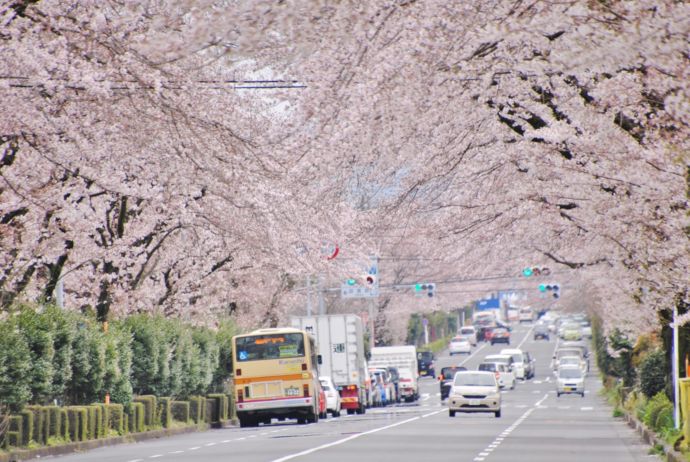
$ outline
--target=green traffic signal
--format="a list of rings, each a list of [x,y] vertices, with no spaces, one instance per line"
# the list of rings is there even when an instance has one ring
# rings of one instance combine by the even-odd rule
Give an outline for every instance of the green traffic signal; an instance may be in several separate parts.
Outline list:
[[[416,284],[415,285],[415,291],[418,292],[422,290],[422,284],[418,283]]]
[[[546,292],[547,288],[548,287],[544,284],[540,284],[539,287],[539,291],[542,292]]]
[[[346,282],[348,286],[354,286],[356,284],[356,280],[352,278],[348,278]]]
[[[526,277],[532,276],[533,272],[532,268],[528,268],[530,267],[523,269],[522,274]]]

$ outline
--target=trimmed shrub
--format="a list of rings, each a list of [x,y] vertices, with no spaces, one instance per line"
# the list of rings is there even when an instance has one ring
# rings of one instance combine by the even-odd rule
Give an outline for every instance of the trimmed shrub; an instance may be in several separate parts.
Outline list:
[[[87,408],[80,406],[68,406],[67,410],[69,425],[69,434],[71,441],[77,442],[86,441],[88,434],[88,417]]]
[[[132,353],[131,349],[132,337],[131,333],[120,324],[117,323],[112,325],[105,336],[104,365],[104,390],[108,390],[112,402],[124,404],[131,402],[133,393],[130,380],[132,361]]]
[[[46,409],[42,406],[28,406],[24,409],[33,413],[33,433],[31,439],[35,442],[42,445],[46,443],[48,431],[45,426],[49,426],[49,421]]]
[[[62,427],[61,413],[61,409],[56,406],[47,406],[46,408],[48,425],[47,426],[46,440],[51,437],[59,438],[60,437],[64,437],[64,435],[61,431]]]
[[[664,389],[666,384],[666,372],[667,362],[664,353],[660,350],[656,350],[649,353],[642,361],[640,367],[640,387],[643,393],[648,397],[652,397]]]
[[[130,432],[134,433],[141,432],[145,431],[145,408],[143,402],[131,402],[127,408],[126,412],[128,416],[128,428]]]
[[[21,424],[22,440],[22,446],[27,446],[32,439],[34,430],[34,419],[33,412],[28,410],[24,410],[19,413],[22,420]]]
[[[29,373],[32,398],[33,402],[43,403],[51,399],[52,392],[52,386],[54,371],[53,363],[54,353],[54,344],[52,328],[49,318],[36,311],[37,306],[21,305],[17,319],[19,328],[25,338],[30,351],[31,367]]]
[[[101,437],[103,433],[102,410],[99,405],[93,404],[95,405],[86,406],[87,414],[87,439],[97,439]]]
[[[10,417],[9,423],[9,427],[7,445],[14,447],[19,447],[24,445],[24,441],[23,430],[24,426],[23,421],[23,417],[20,415],[14,415]]]
[[[219,422],[219,398],[214,398],[206,397],[205,421],[209,423],[214,424]]]
[[[171,404],[172,415],[174,420],[186,423],[188,423],[190,419],[190,403],[187,401],[172,401]]]
[[[138,403],[142,403],[144,407],[144,424],[148,427],[154,427],[160,424],[156,421],[157,407],[157,400],[155,396],[151,395],[142,395],[134,398],[133,402]]]
[[[72,403],[88,403],[102,400],[105,371],[105,342],[104,335],[101,331],[100,324],[89,318],[82,318],[76,331],[73,341],[72,376],[66,390]]]
[[[164,428],[168,428],[171,426],[172,420],[171,405],[172,399],[169,397],[162,397],[158,399],[157,420]]]
[[[197,424],[204,421],[206,412],[206,407],[205,398],[200,396],[193,396],[189,398],[190,410],[190,416],[193,422]]]
[[[217,408],[216,413],[217,417],[215,421],[224,421],[228,420],[228,395],[219,393],[217,394],[210,394],[206,397],[216,400],[216,404]]]
[[[104,405],[106,408],[106,418],[108,423],[106,428],[114,430],[120,435],[124,435],[126,427],[124,425],[124,406],[121,404],[110,404]]]
[[[98,415],[98,419],[97,425],[98,427],[97,438],[102,438],[108,436],[108,434],[110,427],[109,406],[103,403],[95,403],[91,405],[99,408]]]
[[[70,427],[69,416],[66,408],[60,408],[60,426],[63,438],[67,441],[71,441],[70,436]]]
[[[654,397],[650,399],[646,407],[645,412],[643,417],[643,421],[648,427],[653,428],[656,423],[658,415],[665,407],[673,406],[664,392],[658,392]]]

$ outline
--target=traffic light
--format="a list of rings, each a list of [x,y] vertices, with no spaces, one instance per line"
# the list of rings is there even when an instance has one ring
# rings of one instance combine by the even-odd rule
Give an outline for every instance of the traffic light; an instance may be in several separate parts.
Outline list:
[[[368,274],[364,277],[365,285],[368,286],[374,286],[376,283],[377,282],[375,274]]]
[[[432,297],[434,296],[435,288],[435,283],[428,283],[427,286],[427,293],[428,297]]]
[[[550,268],[546,267],[541,267],[535,266],[533,267],[527,267],[523,269],[522,273],[525,277],[536,276],[547,276],[551,274]]]
[[[415,295],[420,296],[426,293],[428,297],[433,297],[435,290],[435,283],[416,283],[414,287],[415,289]]]
[[[346,282],[346,283],[348,286],[352,286],[356,285],[356,281],[357,282],[354,278],[348,278]]]
[[[558,299],[560,296],[560,286],[556,283],[552,283],[548,284],[541,284],[537,287],[541,293],[545,293],[548,292],[552,293],[553,298]]]

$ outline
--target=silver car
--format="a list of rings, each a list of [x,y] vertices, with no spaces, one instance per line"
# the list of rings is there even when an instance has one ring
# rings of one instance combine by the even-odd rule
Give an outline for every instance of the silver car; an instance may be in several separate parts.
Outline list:
[[[492,412],[497,418],[501,416],[501,396],[496,378],[493,372],[477,371],[459,371],[455,375],[448,401],[449,411],[449,416],[454,417],[456,412],[466,412],[470,413],[479,412]]]
[[[557,397],[559,397],[563,394],[580,394],[582,398],[584,398],[585,392],[585,376],[582,371],[581,367],[573,365],[559,367],[557,371],[557,378],[556,382],[557,390]]]

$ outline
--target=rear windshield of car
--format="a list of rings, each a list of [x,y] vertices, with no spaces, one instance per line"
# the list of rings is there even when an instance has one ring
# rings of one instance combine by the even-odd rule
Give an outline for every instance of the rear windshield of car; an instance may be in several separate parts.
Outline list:
[[[500,357],[490,358],[490,361],[495,362],[497,362],[505,364],[509,364],[511,361],[512,357],[511,356],[507,356],[505,357]]]
[[[569,349],[565,350],[558,350],[557,353],[557,357],[559,358],[565,356],[581,356],[582,354],[581,350],[577,349]]]
[[[522,354],[516,353],[510,355],[512,356],[514,362],[518,363],[522,363],[524,361],[523,358]]]
[[[582,373],[580,369],[572,368],[573,369],[567,368],[569,369],[560,369],[559,372],[559,377],[567,379],[580,378],[582,377]]]
[[[463,373],[461,374],[457,374],[455,377],[454,385],[459,386],[495,386],[495,379],[492,375],[484,374]]]
[[[429,361],[433,359],[433,353],[431,352],[419,352],[417,358],[419,359],[417,360],[422,360]]]
[[[468,334],[474,334],[475,332],[474,328],[461,328],[460,333],[465,335]]]
[[[496,371],[497,365],[494,363],[483,363],[479,365],[478,370],[483,371],[489,371],[493,372]]]
[[[441,369],[441,373],[445,380],[446,379],[453,379],[453,376],[454,378],[456,372],[467,370],[465,367],[445,367]]]

